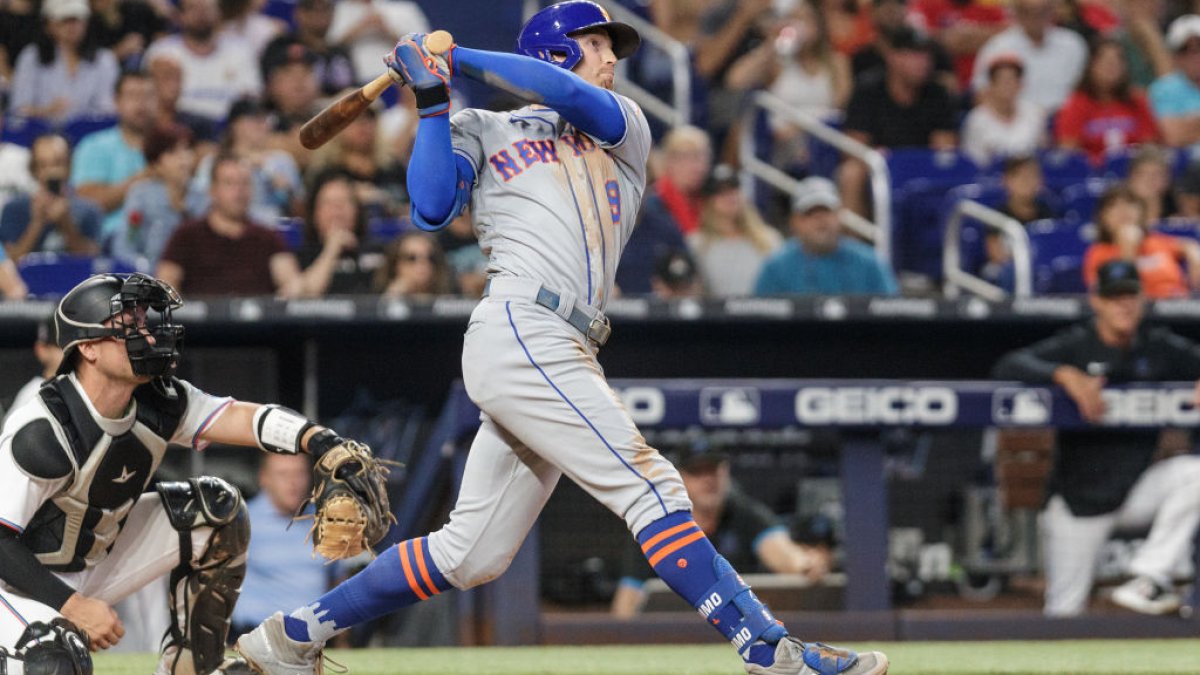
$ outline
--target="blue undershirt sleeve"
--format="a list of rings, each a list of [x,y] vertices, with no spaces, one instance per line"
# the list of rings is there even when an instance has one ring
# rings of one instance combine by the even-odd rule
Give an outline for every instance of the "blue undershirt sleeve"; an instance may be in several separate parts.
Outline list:
[[[406,181],[412,202],[411,217],[414,224],[422,230],[431,231],[441,229],[461,213],[469,198],[475,179],[475,173],[469,161],[455,154],[451,140],[449,115],[438,115],[420,119]]]
[[[588,83],[573,73],[555,65],[526,56],[455,47],[453,62],[456,73],[484,82],[531,103],[544,105],[556,111],[575,127],[606,144],[616,145],[624,138],[627,122],[621,106],[612,92]]]

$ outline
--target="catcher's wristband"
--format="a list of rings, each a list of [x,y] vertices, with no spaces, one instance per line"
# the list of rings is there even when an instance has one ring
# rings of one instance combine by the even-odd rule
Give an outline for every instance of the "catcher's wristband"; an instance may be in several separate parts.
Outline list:
[[[447,86],[435,86],[414,90],[417,110],[421,118],[445,114],[449,109],[449,92]]]
[[[331,449],[345,443],[344,439],[327,427],[315,432],[309,440],[307,446],[308,452],[315,458],[319,458]]]
[[[298,412],[275,404],[259,406],[253,418],[252,425],[256,442],[262,450],[279,454],[296,454],[302,451],[301,440],[306,432],[316,425]]]

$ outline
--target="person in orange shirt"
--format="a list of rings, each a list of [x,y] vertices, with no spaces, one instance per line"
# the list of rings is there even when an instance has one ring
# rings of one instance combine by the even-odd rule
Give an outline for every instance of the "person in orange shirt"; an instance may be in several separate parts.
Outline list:
[[[1087,249],[1084,261],[1084,279],[1090,288],[1097,282],[1097,271],[1106,262],[1116,259],[1125,259],[1136,263],[1146,296],[1154,299],[1187,295],[1191,289],[1200,288],[1200,243],[1151,231],[1147,228],[1145,219],[1146,211],[1145,203],[1123,184],[1111,188],[1103,194],[1097,206],[1095,220],[1098,240]]]

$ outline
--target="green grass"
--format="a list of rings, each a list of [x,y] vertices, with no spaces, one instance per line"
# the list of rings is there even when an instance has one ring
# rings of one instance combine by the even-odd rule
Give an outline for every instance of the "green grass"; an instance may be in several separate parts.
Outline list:
[[[663,646],[410,649],[331,651],[331,657],[349,668],[352,675],[734,675],[743,671],[729,648],[719,645],[689,646]],[[1200,640],[1126,641],[1094,641],[854,644],[855,649],[881,649],[889,655],[892,675],[974,675],[995,674],[1028,675],[1158,675],[1174,673],[1195,675],[1200,672]],[[96,675],[145,675],[153,671],[155,659],[152,655],[99,655],[96,660]]]

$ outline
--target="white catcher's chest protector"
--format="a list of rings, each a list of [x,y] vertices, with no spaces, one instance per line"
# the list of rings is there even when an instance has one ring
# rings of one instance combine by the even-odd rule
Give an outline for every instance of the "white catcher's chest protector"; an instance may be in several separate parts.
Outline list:
[[[0,523],[19,532],[22,541],[48,569],[58,572],[76,572],[99,563],[112,547],[131,509],[154,475],[170,442],[180,442],[185,420],[205,409],[217,412],[229,399],[214,399],[177,378],[141,386],[137,391],[127,413],[120,419],[105,419],[92,407],[73,375],[64,375],[43,386],[35,400],[15,411],[0,435]]]

